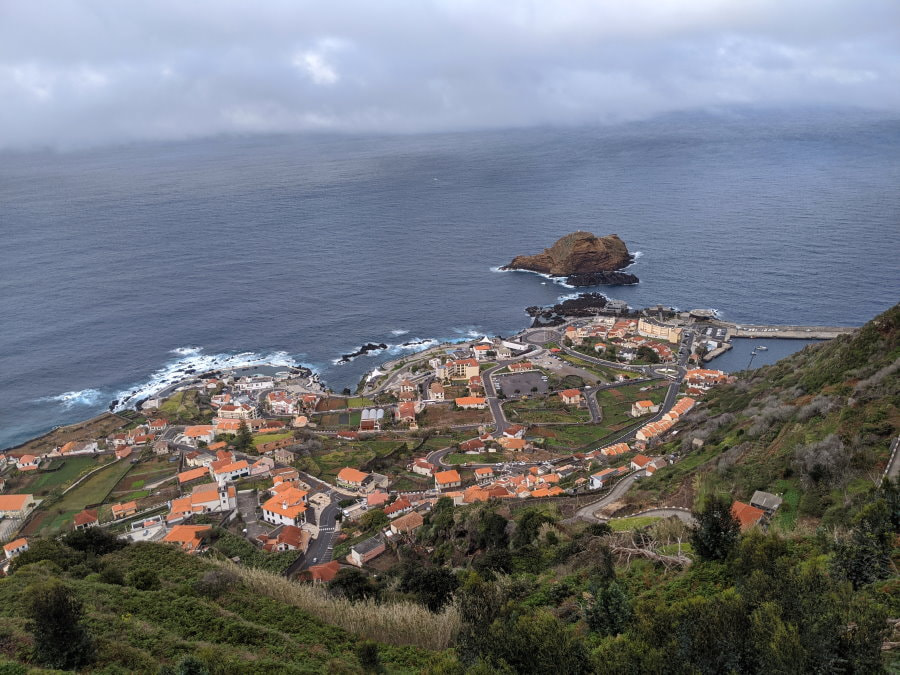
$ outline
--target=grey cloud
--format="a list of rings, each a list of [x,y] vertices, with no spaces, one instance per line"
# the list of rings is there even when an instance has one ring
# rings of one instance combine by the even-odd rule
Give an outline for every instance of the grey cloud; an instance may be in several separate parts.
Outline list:
[[[23,0],[0,3],[0,147],[65,146],[152,139],[174,139],[217,134],[311,130],[402,132],[552,124],[576,124],[641,118],[668,111],[742,103],[765,105],[840,104],[898,112],[900,105],[900,4],[894,0],[754,0],[663,0],[527,2],[523,0],[461,0],[302,2],[279,0],[240,3],[232,0],[131,2],[58,0],[48,4]]]

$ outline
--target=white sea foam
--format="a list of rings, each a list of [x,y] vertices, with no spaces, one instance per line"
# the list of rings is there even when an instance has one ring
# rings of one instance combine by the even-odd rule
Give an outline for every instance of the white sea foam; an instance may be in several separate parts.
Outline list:
[[[202,351],[202,347],[185,346],[187,347],[181,347],[170,350],[170,353],[176,354],[182,356],[186,356],[196,354]]]
[[[643,256],[644,255],[642,251],[635,251],[633,255],[634,258],[637,259]]]
[[[409,333],[409,330],[400,329],[396,329],[390,331],[392,335],[399,336],[404,335]]]
[[[556,284],[569,288],[575,288],[575,286],[565,283],[565,277],[558,277],[548,274],[529,270],[519,269],[513,270],[505,269],[501,269],[498,267],[492,267],[489,271],[496,272],[514,272],[532,274],[539,276],[551,281]]]
[[[115,397],[116,403],[112,410],[117,412],[133,407],[140,400],[148,398],[177,383],[208,371],[240,368],[258,366],[295,367],[301,365],[285,351],[279,351],[265,354],[249,351],[236,354],[203,354],[200,347],[183,347],[171,351],[182,356],[166,364],[156,371],[144,382],[119,392]]]
[[[101,391],[92,388],[88,388],[83,390],[66,392],[55,396],[43,397],[35,400],[42,402],[54,402],[61,403],[64,408],[68,409],[78,405],[83,405],[87,406],[94,405],[100,401],[103,395]]]
[[[389,346],[387,352],[392,355],[401,353],[407,351],[420,351],[438,345],[439,341],[433,338],[427,339],[418,339],[410,341],[407,343]]]

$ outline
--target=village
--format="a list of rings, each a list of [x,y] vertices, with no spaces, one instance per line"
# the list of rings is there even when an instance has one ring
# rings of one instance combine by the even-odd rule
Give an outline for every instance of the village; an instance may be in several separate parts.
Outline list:
[[[342,565],[366,566],[389,547],[393,539],[412,535],[440,498],[459,506],[490,500],[567,499],[600,500],[616,486],[660,471],[679,458],[656,451],[664,440],[678,433],[677,421],[701,402],[709,388],[732,380],[726,373],[701,367],[715,329],[686,314],[666,319],[641,316],[598,315],[556,327],[529,329],[509,339],[489,338],[434,347],[378,367],[362,382],[357,393],[338,395],[294,378],[291,372],[216,372],[197,377],[132,412],[108,413],[78,425],[61,428],[0,455],[0,541],[4,542],[5,564],[27,548],[29,538],[100,526],[132,541],[162,541],[196,554],[209,549],[212,529],[228,532],[229,546],[217,549],[235,559],[248,555],[285,554],[285,575],[328,582]],[[767,512],[752,505],[735,504],[742,522],[759,520]]]

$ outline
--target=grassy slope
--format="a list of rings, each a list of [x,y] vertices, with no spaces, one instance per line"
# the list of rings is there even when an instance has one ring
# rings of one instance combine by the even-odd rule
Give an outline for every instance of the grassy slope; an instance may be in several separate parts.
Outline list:
[[[659,499],[689,506],[692,499],[714,490],[731,492],[737,499],[749,499],[755,489],[781,493],[786,501],[775,522],[787,529],[806,518],[837,522],[853,498],[878,480],[886,464],[891,439],[900,432],[900,390],[895,366],[900,354],[898,339],[899,307],[892,308],[854,334],[808,348],[773,365],[743,374],[736,384],[713,390],[704,404],[688,417],[678,438],[664,449],[688,453],[684,460],[640,484],[648,501]],[[704,441],[702,449],[688,450],[694,437]]]
[[[127,578],[131,570],[148,568],[160,571],[161,589],[145,592],[130,586],[104,583],[95,575],[65,579],[85,605],[87,625],[97,644],[98,659],[91,670],[112,669],[108,672],[157,673],[161,664],[175,664],[189,653],[202,659],[217,673],[290,673],[357,672],[358,666],[352,650],[359,638],[346,631],[326,624],[288,602],[253,591],[244,583],[234,583],[216,599],[197,592],[195,582],[215,565],[164,545],[140,544],[106,556],[106,562],[122,570]],[[50,576],[66,576],[48,562],[25,567],[7,579],[0,580],[0,668],[4,658],[28,664],[32,641],[22,614],[21,600],[28,583]],[[425,664],[430,654],[418,648],[383,646],[379,653],[389,672],[416,672]]]

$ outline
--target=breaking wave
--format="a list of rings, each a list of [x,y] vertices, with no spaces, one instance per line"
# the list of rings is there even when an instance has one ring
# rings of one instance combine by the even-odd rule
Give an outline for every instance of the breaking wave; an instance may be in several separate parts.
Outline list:
[[[73,391],[67,392],[54,396],[43,397],[35,400],[42,402],[56,402],[61,404],[66,409],[79,405],[90,406],[95,405],[101,401],[103,396],[102,392],[96,389],[90,388],[77,391]]]
[[[201,347],[181,347],[170,351],[182,357],[164,365],[152,374],[148,380],[129,389],[120,391],[115,397],[110,409],[115,412],[134,407],[137,402],[153,396],[178,383],[205,372],[256,366],[299,367],[299,363],[286,352],[278,351],[265,354],[249,351],[236,354],[203,354]]]

